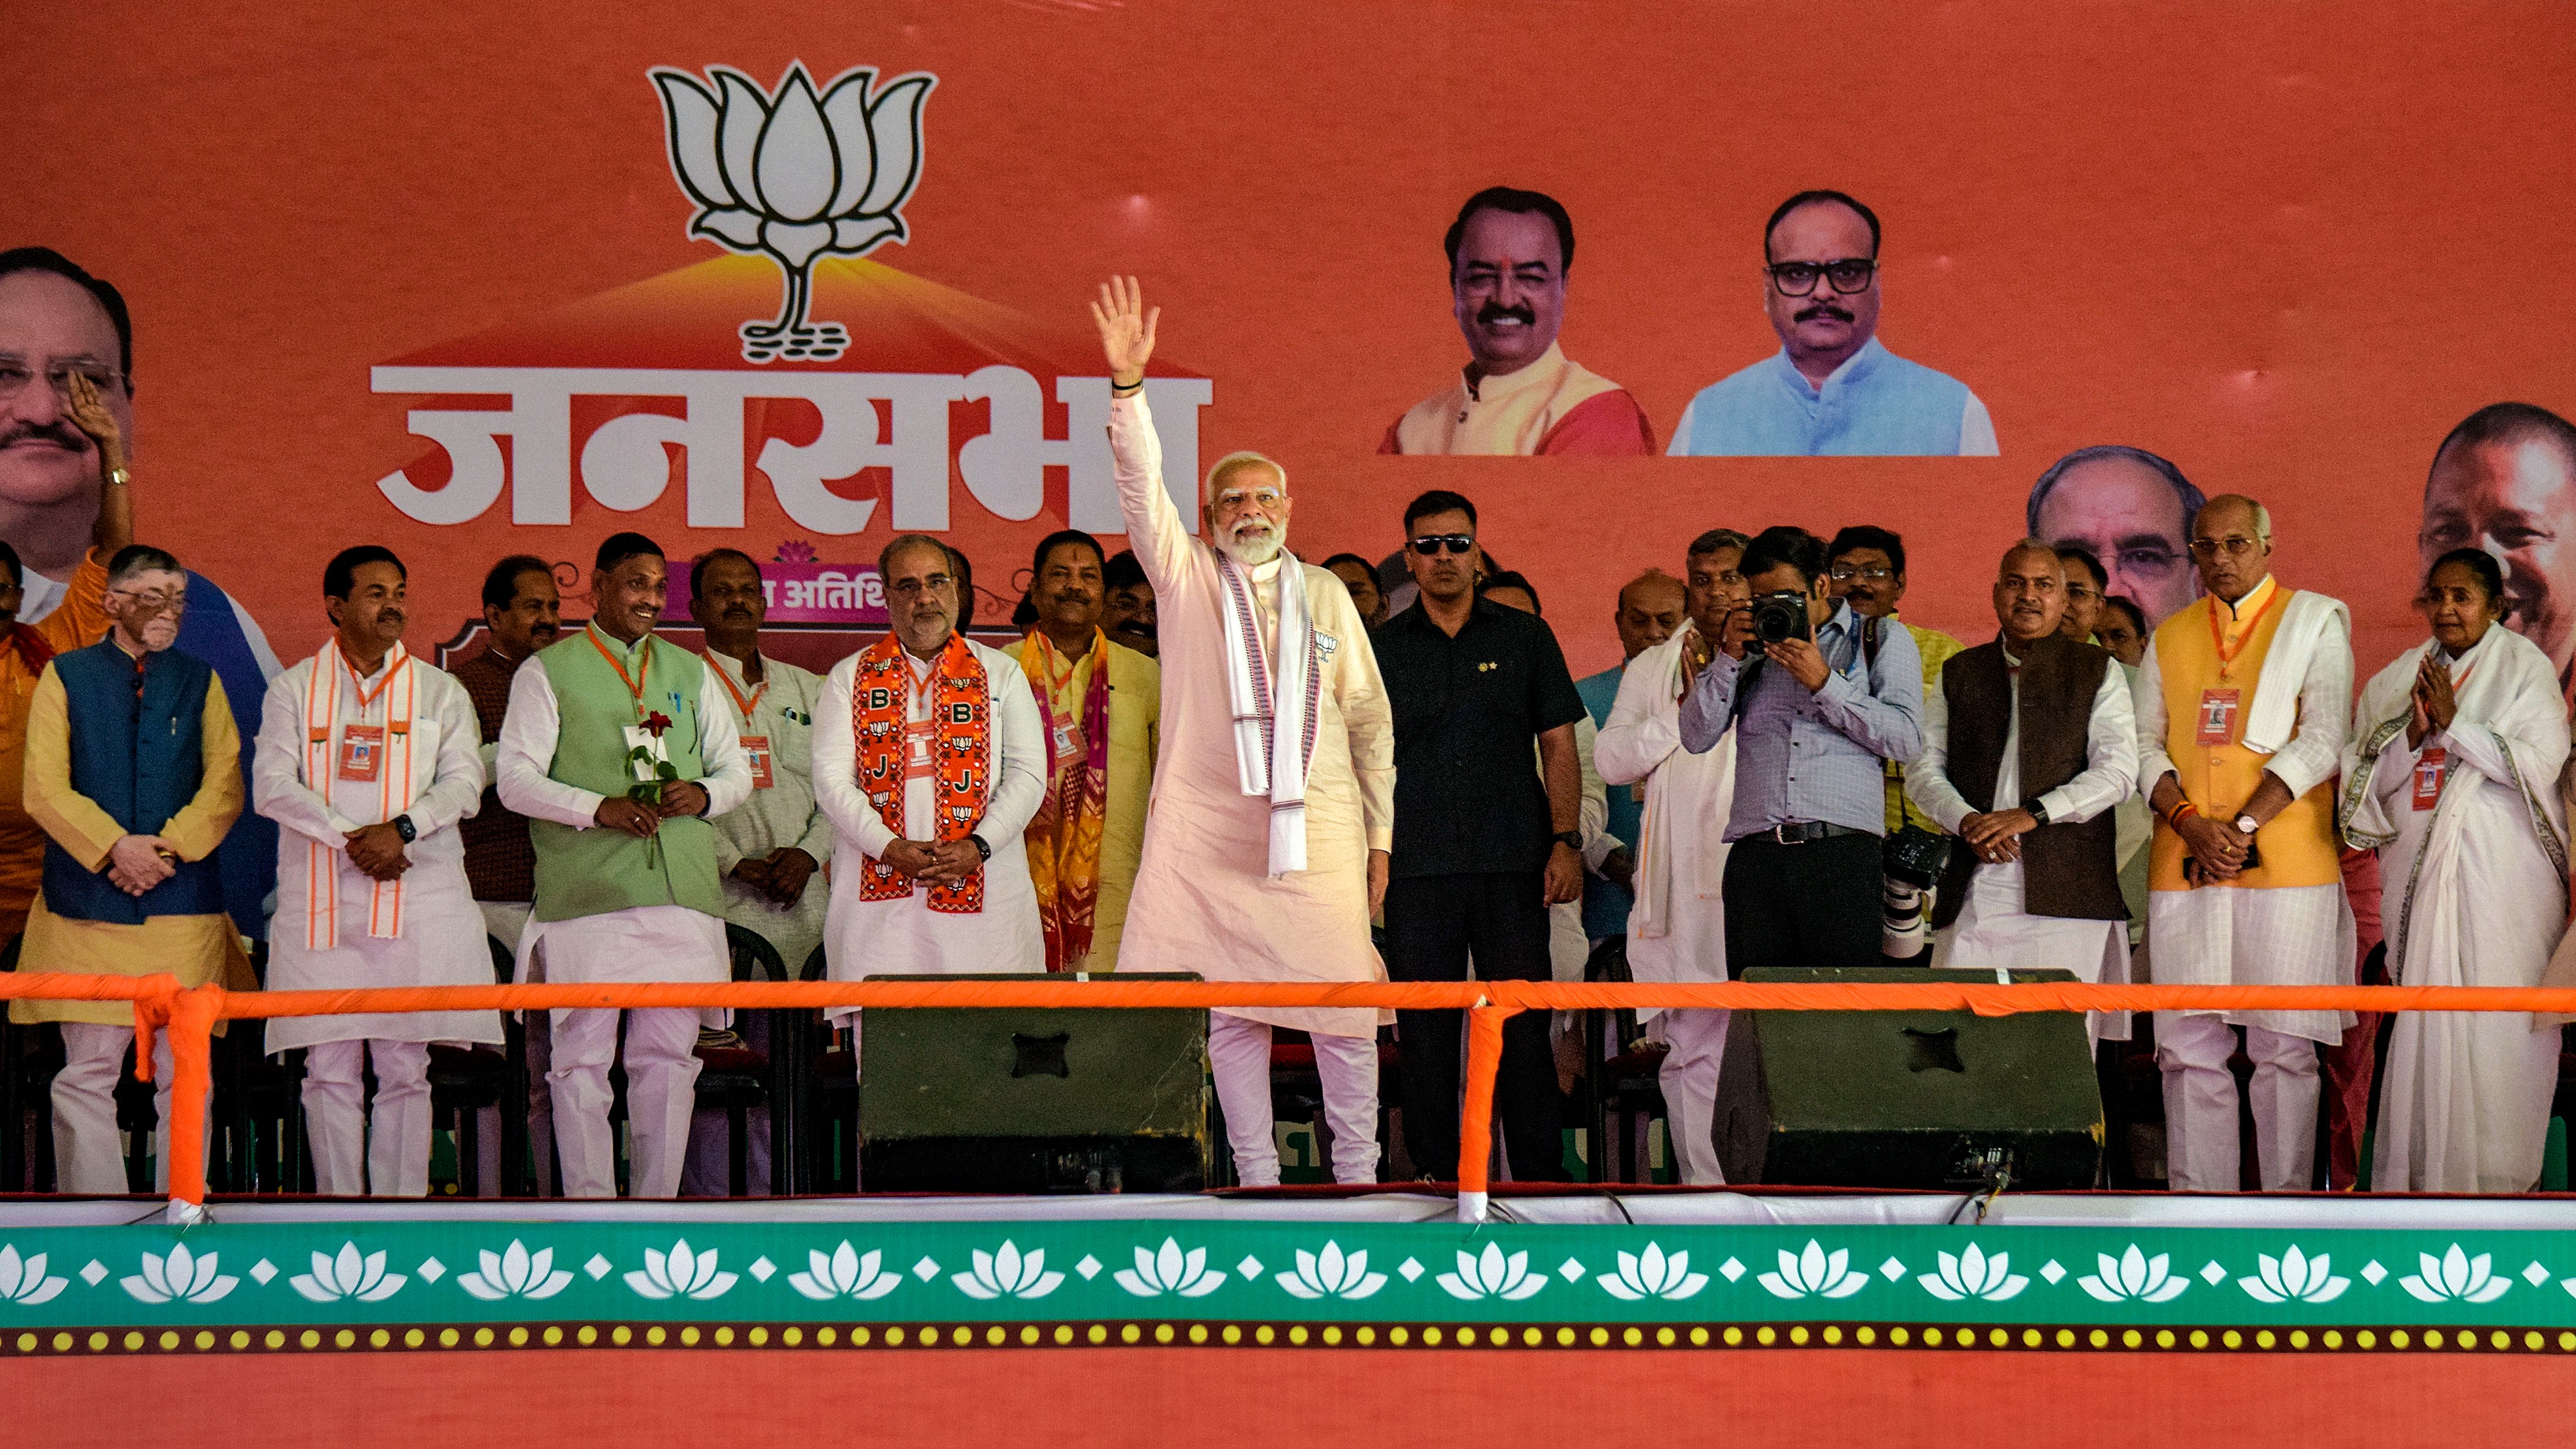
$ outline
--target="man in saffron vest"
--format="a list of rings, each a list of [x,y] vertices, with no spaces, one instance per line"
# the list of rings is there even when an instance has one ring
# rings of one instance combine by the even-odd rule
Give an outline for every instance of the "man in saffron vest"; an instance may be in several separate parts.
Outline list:
[[[2137,713],[2143,778],[2158,818],[2151,849],[2148,944],[2156,984],[2351,985],[2355,970],[2354,927],[2340,872],[2332,796],[2351,705],[2353,665],[2348,612],[2340,601],[2286,588],[2270,575],[2271,529],[2268,512],[2251,498],[2224,494],[2205,503],[2193,521],[2191,550],[2206,594],[2162,623],[2142,662]],[[2335,1011],[2157,1012],[2154,1026],[2167,1108],[2169,1183],[2176,1190],[2235,1190],[2239,1185],[2238,1093],[2229,1065],[2236,1025],[2244,1027],[2262,1189],[2295,1190],[2310,1186],[2319,1085],[2317,1044],[2336,1044],[2352,1017]]]
[[[406,570],[389,550],[370,544],[342,551],[324,570],[324,600],[336,631],[315,656],[281,673],[268,692],[252,770],[254,806],[280,826],[279,892],[268,984],[279,991],[489,985],[492,971],[456,825],[479,807],[483,782],[479,726],[463,685],[404,649]],[[500,1016],[489,1010],[273,1018],[266,1029],[269,1053],[308,1049],[302,1091],[319,1191],[326,1195],[425,1196],[431,1147],[430,1043],[502,1042]],[[366,1105],[362,1068],[373,1069],[373,1106]]]
[[[1284,550],[1292,503],[1283,469],[1257,454],[1234,454],[1212,468],[1202,512],[1214,544],[1199,539],[1163,487],[1160,444],[1143,390],[1157,314],[1146,311],[1133,277],[1106,285],[1093,309],[1113,383],[1109,442],[1129,537],[1155,589],[1165,686],[1157,792],[1121,954],[1129,970],[1197,971],[1214,980],[1305,983],[1385,981],[1387,973],[1369,937],[1370,916],[1384,901],[1394,829],[1394,747],[1391,709],[1364,624],[1339,580]],[[1338,1183],[1376,1180],[1379,1025],[1393,1019],[1370,1008],[1243,1008],[1212,1011],[1208,1053],[1239,1180],[1249,1186],[1279,1182],[1270,1081],[1272,1027],[1306,1030],[1313,1042]]]
[[[2135,791],[2137,731],[2125,677],[2105,650],[2062,635],[2069,569],[2047,543],[2025,538],[2003,557],[1992,595],[2001,635],[1949,658],[1939,687],[1927,692],[1924,748],[1907,781],[1909,800],[1941,829],[1958,837],[1936,896],[1932,965],[1974,969],[2063,968],[2088,981],[2125,981],[2128,955],[2126,911],[2117,876],[2112,808]],[[2126,1036],[2124,1016],[2112,1034]]]
[[[514,677],[497,759],[501,803],[529,818],[535,857],[533,916],[519,950],[520,977],[561,983],[720,982],[729,976],[712,818],[743,804],[754,786],[729,703],[701,658],[653,636],[668,595],[663,550],[641,534],[618,532],[600,545],[592,576],[594,615],[585,628],[542,651]],[[633,1145],[630,1191],[636,1197],[674,1197],[680,1183],[694,1102],[699,1011],[685,1007],[626,1011],[623,1053]],[[550,1085],[560,1168],[567,1197],[613,1197],[616,1144],[608,1123],[610,1066],[619,1056],[618,1010],[558,1010],[552,1013]]]
[[[1047,795],[1028,829],[1029,862],[1047,938],[1047,970],[1112,972],[1140,859],[1159,731],[1160,673],[1157,661],[1109,639],[1102,629],[1104,554],[1094,537],[1068,529],[1041,541],[1033,565],[1029,594],[1039,616],[1025,639],[1001,651],[1022,666],[1044,711],[1049,765]]]
[[[959,586],[948,547],[932,536],[911,533],[887,543],[878,563],[893,629],[887,638],[836,665],[826,680],[814,732],[814,780],[818,802],[835,829],[836,868],[824,931],[832,979],[853,981],[880,973],[1042,972],[1047,959],[1023,834],[1046,792],[1046,746],[1037,703],[1014,661],[955,632]]]
[[[25,808],[47,834],[41,891],[28,919],[21,970],[132,976],[168,972],[190,987],[216,982],[240,990],[256,986],[224,905],[222,877],[210,857],[242,811],[239,740],[222,684],[208,664],[174,648],[186,599],[186,575],[174,557],[156,548],[132,544],[108,561],[103,605],[113,625],[106,641],[54,656],[38,682],[28,718]],[[74,1193],[121,1193],[127,1188],[113,1097],[123,1056],[132,1040],[132,1012],[125,1002],[13,1002],[13,1022],[61,1022],[67,1060],[52,1086],[60,1186]],[[155,1050],[157,1177],[167,1184],[171,1065],[166,1033]]]

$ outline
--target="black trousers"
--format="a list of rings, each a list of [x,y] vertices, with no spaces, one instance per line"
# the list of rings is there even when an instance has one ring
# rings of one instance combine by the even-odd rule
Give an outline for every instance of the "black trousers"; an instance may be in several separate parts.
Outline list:
[[[1478,980],[1546,980],[1550,977],[1549,926],[1540,871],[1400,877],[1390,881],[1384,905],[1390,976],[1401,982],[1466,981],[1471,953]],[[1398,1012],[1403,1118],[1406,1144],[1416,1170],[1443,1182],[1457,1179],[1463,1011],[1406,1010]],[[1551,1046],[1549,1013],[1530,1011],[1507,1018],[1496,1096],[1514,1181],[1564,1181],[1561,1104]]]
[[[1788,845],[1764,834],[1737,840],[1729,853],[1722,884],[1729,975],[1759,967],[1860,967],[1884,965],[1881,842],[1876,835],[1859,833]]]

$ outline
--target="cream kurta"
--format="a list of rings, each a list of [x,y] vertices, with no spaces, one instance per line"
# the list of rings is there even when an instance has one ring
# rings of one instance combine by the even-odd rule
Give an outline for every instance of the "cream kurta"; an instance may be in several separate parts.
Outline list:
[[[1364,625],[1336,577],[1283,556],[1302,569],[1324,677],[1305,799],[1308,869],[1272,880],[1267,875],[1270,802],[1241,792],[1225,662],[1223,588],[1214,556],[1176,509],[1163,484],[1159,444],[1142,394],[1112,401],[1110,434],[1128,537],[1156,592],[1162,675],[1161,754],[1140,869],[1121,946],[1121,972],[1190,971],[1212,980],[1279,982],[1384,981],[1386,970],[1369,938],[1367,851],[1391,849],[1395,771],[1391,712]],[[1371,1036],[1387,1015],[1363,1008],[1241,1008],[1227,1013],[1271,1025],[1341,1036]],[[1281,559],[1254,570],[1265,654],[1274,650],[1270,583]]]
[[[1044,796],[1046,747],[1036,702],[1012,659],[969,640],[968,647],[985,670],[989,709],[992,788],[974,831],[989,846],[981,911],[962,914],[931,909],[928,885],[916,880],[908,896],[877,900],[863,898],[862,856],[880,856],[896,839],[929,840],[936,815],[933,775],[906,772],[903,835],[889,829],[858,780],[852,696],[859,655],[841,660],[827,677],[813,732],[813,781],[819,805],[836,832],[835,850],[842,867],[834,872],[825,929],[830,980],[855,982],[873,974],[1041,973],[1045,969],[1043,932],[1027,864],[1024,831]],[[906,691],[910,721],[929,721],[932,692],[922,687],[932,663],[904,654],[915,687]],[[836,1019],[852,1015],[858,1007],[833,1007],[826,1014]]]
[[[1687,984],[1727,980],[1722,882],[1729,848],[1722,838],[1734,797],[1735,733],[1731,730],[1707,753],[1691,754],[1680,745],[1681,653],[1699,636],[1688,626],[1628,663],[1608,723],[1597,738],[1596,757],[1602,776],[1614,789],[1645,785],[1644,816],[1635,858],[1635,904],[1630,913],[1627,950],[1631,975],[1639,982]],[[1656,1010],[1640,1008],[1639,1020],[1651,1019]]]
[[[712,819],[716,862],[722,885],[724,919],[762,936],[780,951],[788,979],[796,979],[809,955],[822,941],[833,836],[831,824],[819,811],[811,776],[811,734],[823,687],[821,676],[764,655],[762,687],[745,683],[740,662],[711,649],[705,655],[718,693],[726,695],[748,757],[755,739],[764,742],[771,784],[763,788],[754,769],[754,788],[745,803]],[[818,866],[795,905],[783,908],[731,875],[743,859],[764,860],[780,848],[802,849]],[[747,700],[753,705],[747,717],[739,707]]]
[[[483,919],[466,880],[459,821],[477,812],[483,785],[479,725],[470,699],[455,678],[414,657],[407,662],[416,695],[410,733],[414,775],[427,781],[406,810],[398,801],[393,814],[408,814],[418,834],[406,850],[400,936],[380,939],[368,935],[375,882],[347,857],[347,833],[387,819],[378,783],[327,779],[328,798],[306,779],[305,701],[317,660],[310,657],[276,677],[265,698],[251,775],[254,809],[280,824],[277,905],[272,927],[269,987],[278,990],[329,990],[385,987],[490,985],[494,974]],[[265,1046],[270,1053],[347,1039],[501,1043],[499,1013],[489,1010],[274,1018],[268,1023]],[[338,902],[338,946],[314,951],[306,945],[310,846],[317,842],[329,849]],[[342,667],[335,721],[324,759],[337,762],[346,725],[386,725],[389,688],[361,707],[358,682]],[[382,663],[368,687],[385,682]]]

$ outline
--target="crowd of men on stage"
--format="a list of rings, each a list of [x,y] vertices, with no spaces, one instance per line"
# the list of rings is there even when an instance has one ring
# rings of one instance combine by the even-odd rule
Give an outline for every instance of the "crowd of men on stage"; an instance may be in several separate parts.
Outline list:
[[[1530,583],[1483,554],[1471,500],[1435,490],[1405,508],[1402,586],[1354,554],[1311,566],[1286,549],[1293,499],[1283,467],[1241,452],[1210,469],[1197,521],[1172,505],[1142,387],[1157,315],[1123,279],[1093,305],[1113,383],[1110,434],[1131,555],[1065,531],[1035,550],[1021,642],[996,651],[959,632],[967,563],[935,536],[897,536],[878,556],[891,632],[820,677],[764,654],[758,565],[721,548],[683,564],[631,531],[598,546],[585,625],[566,631],[554,570],[529,555],[499,560],[481,591],[490,646],[445,672],[406,649],[406,565],[377,545],[342,550],[319,580],[332,638],[267,684],[247,756],[222,673],[181,645],[193,579],[169,551],[132,541],[128,356],[0,357],[0,446],[54,447],[100,490],[91,544],[55,604],[0,647],[0,929],[24,929],[20,968],[254,985],[214,856],[238,821],[273,822],[277,873],[265,986],[280,989],[488,983],[497,938],[525,981],[723,981],[728,922],[766,938],[792,973],[819,948],[833,980],[901,972],[1180,971],[1263,983],[1565,978],[1611,940],[1638,981],[1720,981],[1763,966],[2051,967],[2103,982],[2350,983],[2384,918],[2387,974],[2407,984],[2533,985],[2565,926],[2567,707],[2557,668],[2511,628],[2502,571],[2473,547],[2441,554],[2420,586],[2432,634],[2354,694],[2346,607],[2273,577],[2271,518],[2251,497],[2192,498],[2185,525],[2203,596],[2153,626],[2089,553],[2023,538],[1994,563],[1995,638],[1973,646],[1901,622],[1905,545],[1884,528],[1711,530],[1616,594],[1622,666],[1574,681]],[[1272,1030],[1312,1040],[1337,1181],[1378,1180],[1380,1091],[1397,1100],[1412,1175],[1456,1178],[1460,1013],[1250,1008],[1212,1013],[1208,1056],[1241,1182],[1273,1184]],[[2344,1124],[2369,1097],[2376,1025],[2330,1010],[2156,1014],[2174,1188],[2238,1188],[2237,1028],[2243,1028],[2261,1188],[2308,1187],[2324,1083]],[[2402,1018],[2384,1049],[2372,1186],[2417,1191],[2524,1191],[2536,1181],[2558,1056],[2555,1023],[2500,1013]],[[716,1012],[561,1010],[529,1025],[538,1146],[569,1196],[614,1195],[610,1066],[623,1060],[634,1195],[723,1190],[693,1089]],[[499,1042],[495,1012],[278,1018],[264,1045],[306,1051],[303,1097],[320,1191],[415,1196],[428,1190],[431,1043]],[[132,1033],[121,1003],[18,1001],[12,1020],[60,1022],[68,1061],[52,1085],[60,1187],[125,1189],[113,1088]],[[1555,1024],[1526,1012],[1506,1026],[1497,1104],[1512,1179],[1563,1177]],[[1711,1129],[1727,1012],[1650,1014],[1681,1178],[1722,1181]],[[2576,454],[2576,431],[2546,414],[2520,430],[2454,433],[2441,452],[2540,443]],[[685,566],[702,655],[657,635],[671,570]],[[0,608],[19,614],[26,566],[2,544]],[[1402,1079],[1381,1089],[1379,1034],[1392,1023]],[[0,284],[96,286],[44,267]],[[2125,1040],[2132,1023],[2095,1013],[2095,1035]]]

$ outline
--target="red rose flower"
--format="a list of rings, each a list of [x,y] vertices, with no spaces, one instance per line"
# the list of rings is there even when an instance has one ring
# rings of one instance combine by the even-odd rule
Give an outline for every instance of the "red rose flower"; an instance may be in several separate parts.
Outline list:
[[[641,726],[653,737],[658,740],[675,722],[669,717],[658,711],[653,711],[643,720]]]

